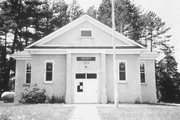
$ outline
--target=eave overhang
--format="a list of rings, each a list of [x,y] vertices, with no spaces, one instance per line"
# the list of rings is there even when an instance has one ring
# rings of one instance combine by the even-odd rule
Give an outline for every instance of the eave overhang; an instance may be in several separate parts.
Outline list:
[[[59,54],[76,53],[98,53],[113,54],[113,47],[111,46],[63,46],[59,47],[39,47],[24,49],[27,51],[31,54]],[[140,54],[141,52],[145,50],[146,49],[139,48],[141,47],[133,46],[127,46],[129,47],[121,46],[116,46],[116,54]]]

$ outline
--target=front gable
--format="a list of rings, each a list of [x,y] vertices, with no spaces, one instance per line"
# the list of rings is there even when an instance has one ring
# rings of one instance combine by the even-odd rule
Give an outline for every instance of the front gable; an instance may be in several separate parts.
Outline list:
[[[89,21],[85,21],[80,24],[76,26],[70,30],[45,43],[42,44],[42,46],[55,46],[59,45],[64,46],[70,45],[71,46],[81,45],[92,46],[105,46],[112,45],[112,39],[111,34],[108,34],[104,31],[100,29],[94,25],[88,22]],[[80,33],[82,32],[80,31],[84,29],[90,29],[92,32],[92,37],[88,38],[82,38]],[[117,45],[121,45],[125,46],[130,44],[128,43],[123,41],[116,38],[116,43]]]
[[[113,45],[112,34],[112,29],[103,24],[91,17],[85,14],[83,16],[68,24],[56,31],[43,38],[27,47],[28,48],[48,47],[55,47],[59,46],[64,47],[71,46],[91,46],[93,47],[98,46],[102,47],[107,46],[111,46]],[[123,46],[123,48],[128,47],[139,48],[143,48],[145,47],[141,45],[120,34],[121,33],[116,32],[115,35],[116,46]],[[80,33],[82,29],[91,29],[92,31],[92,37],[88,38],[82,38],[80,34]]]

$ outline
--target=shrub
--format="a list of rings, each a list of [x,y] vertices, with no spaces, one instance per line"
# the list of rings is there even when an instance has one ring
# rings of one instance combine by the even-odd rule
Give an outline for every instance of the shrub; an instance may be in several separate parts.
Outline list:
[[[1,99],[5,102],[13,102],[14,100],[14,94],[16,93],[12,92],[3,92],[1,96]]]
[[[47,97],[46,97],[45,93],[46,93],[45,89],[40,89],[36,87],[32,88],[28,88],[23,91],[21,95],[21,100],[20,98],[19,102],[25,104],[29,104],[30,102],[30,104],[45,103]]]
[[[135,102],[133,103],[137,104],[141,104],[141,101],[139,97],[135,100]]]
[[[54,96],[54,95],[50,98],[48,98],[48,102],[51,103],[65,103],[65,99],[64,96],[60,97]]]

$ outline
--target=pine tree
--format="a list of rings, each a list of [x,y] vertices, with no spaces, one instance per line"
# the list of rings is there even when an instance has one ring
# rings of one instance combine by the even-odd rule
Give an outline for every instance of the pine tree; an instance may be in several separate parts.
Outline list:
[[[73,0],[72,4],[70,6],[69,11],[70,17],[70,21],[72,21],[78,18],[82,15],[84,14],[83,9],[82,10],[78,2],[76,1],[78,0]]]
[[[7,59],[7,55],[9,51],[9,44],[7,38],[8,33],[11,32],[12,29],[11,29],[13,25],[13,21],[9,15],[8,15],[6,11],[4,11],[6,6],[5,2],[0,4],[1,9],[0,14],[0,53],[1,51],[0,56],[1,54],[0,59],[0,84],[1,84],[0,88],[0,92],[3,91],[9,90],[9,84],[8,86],[10,76],[9,75],[10,70],[9,65],[9,60]]]
[[[173,56],[173,47],[169,46],[165,44],[164,45],[163,49],[165,56],[162,60],[158,62],[156,69],[157,86],[158,96],[159,101],[168,102],[180,102],[179,97],[180,99],[180,88],[179,90],[180,82],[180,73],[178,73],[177,68],[177,63],[174,57]]]
[[[63,1],[65,0],[62,0],[53,4],[53,9],[52,7],[53,11],[53,18],[51,23],[54,27],[56,31],[58,29],[60,28],[68,23],[69,23],[69,16],[70,18],[68,10],[68,5]]]
[[[57,29],[61,27],[69,22],[69,18],[68,13],[67,11],[68,7],[65,3],[60,4],[55,7],[51,7],[47,0],[43,1],[43,2],[39,0],[9,0],[5,1],[1,1],[0,4],[0,28],[1,52],[0,61],[1,67],[0,71],[1,71],[0,75],[2,80],[0,80],[3,84],[0,89],[6,90],[10,90],[9,89],[8,83],[9,85],[10,70],[15,71],[15,60],[11,58],[7,60],[7,54],[13,53],[18,51],[22,51],[26,46],[36,41],[52,32]],[[12,35],[12,43],[8,43],[7,41],[7,37],[8,33]],[[58,16],[54,15],[58,13]]]
[[[94,4],[93,6],[89,7],[89,8],[86,13],[90,16],[96,19],[97,19],[98,15],[97,9],[96,11]]]
[[[143,24],[143,28],[144,28],[142,33],[144,33],[140,36],[142,36],[141,39],[144,40],[146,45],[148,45],[148,42],[150,42],[149,48],[150,47],[151,51],[153,51],[153,47],[154,48],[158,47],[155,45],[161,45],[159,44],[163,42],[164,43],[169,41],[165,41],[168,37],[168,39],[172,36],[165,34],[171,29],[168,27],[166,27],[165,21],[164,23],[160,17],[159,17],[154,13],[150,11],[151,12],[144,13],[142,17]]]
[[[142,27],[141,13],[139,9],[132,3],[128,0],[116,0],[115,3],[115,17],[116,31],[117,31],[126,36],[136,41],[139,41],[140,37],[141,37]],[[111,0],[103,0],[98,10],[98,17],[99,21],[100,21],[105,24],[109,26],[110,27],[112,26],[111,17]]]
[[[104,24],[110,27],[112,27],[111,16],[111,1],[109,0],[102,0],[102,2],[99,7],[98,12],[98,20]],[[116,14],[115,17],[116,19]]]

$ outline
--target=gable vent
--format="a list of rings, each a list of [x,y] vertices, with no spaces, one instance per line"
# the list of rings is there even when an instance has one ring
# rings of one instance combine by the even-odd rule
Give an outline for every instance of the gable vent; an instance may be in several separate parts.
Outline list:
[[[92,37],[92,30],[81,30],[81,37]]]

